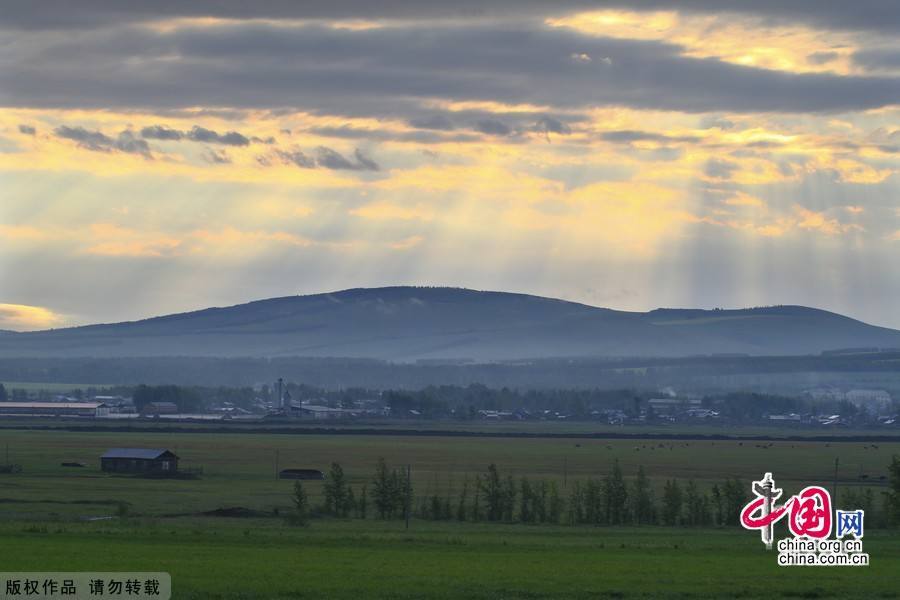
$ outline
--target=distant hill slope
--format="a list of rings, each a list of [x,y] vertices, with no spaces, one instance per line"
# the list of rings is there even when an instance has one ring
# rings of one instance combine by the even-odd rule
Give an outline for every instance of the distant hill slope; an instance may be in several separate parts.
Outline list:
[[[0,335],[0,357],[94,356],[99,357],[153,356],[289,356],[366,357],[390,360],[461,358],[485,360],[589,356],[685,356],[703,354],[743,353],[756,355],[805,354],[851,347],[900,348],[900,331],[876,327],[830,312],[797,306],[711,311],[701,310],[659,309],[645,313],[623,312],[530,295],[449,288],[388,287],[269,299],[225,308],[214,308],[132,322],[13,334]]]

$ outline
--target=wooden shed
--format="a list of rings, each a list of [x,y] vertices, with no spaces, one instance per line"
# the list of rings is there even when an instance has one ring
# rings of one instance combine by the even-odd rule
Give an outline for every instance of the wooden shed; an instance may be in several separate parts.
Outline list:
[[[127,448],[114,448],[109,450],[101,456],[101,467],[103,471],[125,473],[175,473],[178,469],[178,456],[166,449]]]

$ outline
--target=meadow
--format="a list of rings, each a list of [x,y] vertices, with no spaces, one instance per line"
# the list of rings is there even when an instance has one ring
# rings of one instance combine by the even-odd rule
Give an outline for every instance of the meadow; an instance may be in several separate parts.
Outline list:
[[[1,430],[0,453],[9,445],[10,461],[23,465],[23,473],[0,476],[0,556],[4,570],[163,570],[172,573],[176,598],[393,598],[784,597],[897,598],[900,549],[897,532],[867,528],[865,542],[872,564],[865,568],[782,568],[762,547],[757,534],[732,528],[612,527],[436,522],[413,519],[408,531],[402,521],[317,518],[307,527],[288,527],[281,518],[229,518],[199,516],[217,508],[242,507],[268,515],[290,511],[292,481],[275,479],[275,466],[327,469],[331,462],[340,462],[356,490],[371,480],[379,456],[392,465],[411,465],[415,496],[449,493],[495,462],[504,475],[554,479],[563,491],[577,480],[603,477],[616,458],[629,479],[641,465],[657,489],[669,478],[694,479],[702,488],[735,476],[747,483],[769,470],[789,493],[809,483],[832,484],[835,458],[839,458],[838,488],[877,486],[900,442],[849,441],[650,440],[286,434]],[[167,447],[182,457],[182,466],[204,468],[199,480],[158,480],[109,475],[99,470],[99,455],[109,447]],[[321,501],[321,483],[306,483],[313,505]],[[62,467],[64,460],[85,462],[85,468]]]

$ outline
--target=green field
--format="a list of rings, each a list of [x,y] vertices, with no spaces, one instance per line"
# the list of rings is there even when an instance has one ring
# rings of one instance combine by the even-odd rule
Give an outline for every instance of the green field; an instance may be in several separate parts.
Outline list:
[[[268,513],[289,510],[291,482],[274,479],[276,454],[279,466],[327,469],[332,460],[341,463],[355,488],[370,480],[378,456],[395,465],[411,464],[415,496],[445,494],[495,462],[503,474],[553,479],[564,489],[588,477],[602,477],[617,458],[628,478],[642,465],[657,488],[668,478],[695,479],[703,488],[736,475],[748,483],[769,470],[789,493],[811,483],[832,484],[835,457],[840,459],[839,487],[873,485],[885,474],[892,454],[900,454],[900,443],[562,439],[363,435],[220,434],[97,432],[4,430],[0,432],[0,454],[8,443],[11,461],[24,467],[21,474],[0,475],[0,556],[5,571],[46,570],[163,570],[172,573],[176,598],[421,597],[503,598],[606,597],[765,597],[897,597],[900,550],[897,533],[867,528],[865,542],[873,564],[864,568],[786,568],[776,566],[774,554],[763,551],[757,534],[734,529],[695,529],[652,526],[625,528],[413,521],[408,532],[401,521],[315,519],[308,528],[288,527],[278,517],[245,519],[196,516],[212,509],[238,506]],[[98,469],[100,453],[116,446],[167,447],[181,456],[183,466],[204,468],[200,480],[154,480],[108,475]],[[308,484],[314,505],[320,501],[321,483]],[[115,519],[119,501],[129,503],[129,516]],[[62,461],[84,461],[87,468],[60,467]],[[113,516],[108,520],[86,522],[86,518]]]

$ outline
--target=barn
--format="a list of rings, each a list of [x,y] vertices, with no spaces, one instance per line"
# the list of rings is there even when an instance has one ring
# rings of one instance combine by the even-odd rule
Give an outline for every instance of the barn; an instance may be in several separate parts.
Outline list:
[[[123,473],[175,473],[178,469],[178,456],[166,449],[127,448],[114,448],[109,450],[101,456],[101,467],[103,471]]]

